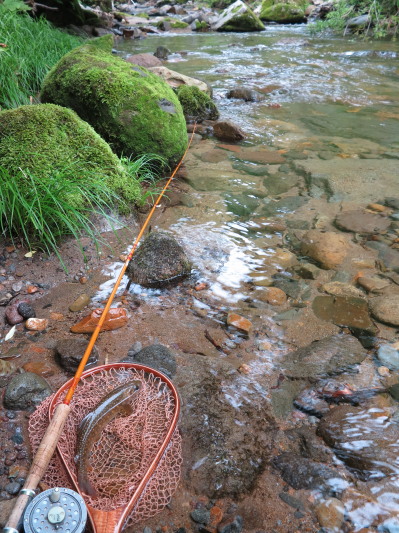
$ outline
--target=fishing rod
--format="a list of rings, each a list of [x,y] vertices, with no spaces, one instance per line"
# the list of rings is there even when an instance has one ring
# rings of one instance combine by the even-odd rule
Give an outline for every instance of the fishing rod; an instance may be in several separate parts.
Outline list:
[[[35,490],[48,467],[56,448],[71,409],[71,401],[98,336],[104,323],[122,279],[142,237],[157,207],[184,160],[192,143],[195,130],[195,125],[184,154],[175,168],[156,200],[144,222],[122,267],[114,286],[91,337],[74,377],[71,381],[68,391],[62,403],[58,404],[33,459],[32,464],[23,487],[20,492],[9,518],[4,529],[4,533],[19,533],[22,523],[22,516],[27,505],[36,494]]]

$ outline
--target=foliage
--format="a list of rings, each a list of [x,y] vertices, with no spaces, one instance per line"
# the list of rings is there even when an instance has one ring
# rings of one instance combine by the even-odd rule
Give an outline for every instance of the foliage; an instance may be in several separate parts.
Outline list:
[[[45,19],[34,20],[29,15],[20,15],[11,6],[17,4],[17,0],[6,0],[0,6],[0,42],[4,44],[1,55],[0,108],[9,109],[37,101],[37,96],[43,79],[52,66],[67,52],[80,44],[82,40],[52,27]]]
[[[25,4],[23,0],[4,0],[0,5],[0,14],[3,14],[7,12],[22,12],[31,10],[31,7],[26,4]]]
[[[395,36],[399,28],[399,0],[336,0],[334,4],[334,10],[327,14],[326,19],[322,21],[318,21],[310,27],[311,32],[314,33],[328,29],[345,34],[348,30],[348,21],[352,18],[362,15],[368,15],[369,17],[367,24],[356,29],[357,33],[362,33],[366,37],[370,35],[376,38],[384,37],[388,35]]]

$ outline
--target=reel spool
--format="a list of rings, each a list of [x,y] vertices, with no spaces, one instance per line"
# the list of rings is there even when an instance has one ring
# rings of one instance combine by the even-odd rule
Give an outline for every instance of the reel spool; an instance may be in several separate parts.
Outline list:
[[[82,497],[76,492],[68,488],[57,488],[47,490],[37,495],[30,503],[25,510],[23,522],[25,533],[58,533],[83,533],[87,519],[87,511],[85,503]]]

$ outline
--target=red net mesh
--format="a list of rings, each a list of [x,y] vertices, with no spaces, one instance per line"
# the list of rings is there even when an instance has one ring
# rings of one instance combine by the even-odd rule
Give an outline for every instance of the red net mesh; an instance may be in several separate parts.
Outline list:
[[[85,496],[86,502],[96,509],[108,511],[128,504],[140,482],[144,477],[152,461],[161,447],[171,423],[176,407],[173,395],[167,384],[153,374],[132,368],[111,368],[90,375],[81,379],[71,402],[71,411],[58,444],[59,449],[72,475],[77,479],[77,467],[75,462],[78,428],[82,419],[97,406],[101,399],[114,389],[125,383],[133,380],[142,382],[140,388],[129,400],[133,412],[129,416],[116,418],[104,427],[100,437],[92,446],[89,460],[90,468],[88,472],[89,480],[98,493],[94,497]],[[125,525],[129,525],[151,517],[163,509],[169,502],[179,482],[181,466],[181,437],[176,429],[169,444],[137,503],[130,514]],[[29,423],[29,435],[34,454],[48,426],[50,402],[57,393],[42,402],[35,412],[31,415]],[[47,485],[74,488],[59,457],[55,454],[42,481]],[[57,404],[63,402],[65,392],[57,399]]]

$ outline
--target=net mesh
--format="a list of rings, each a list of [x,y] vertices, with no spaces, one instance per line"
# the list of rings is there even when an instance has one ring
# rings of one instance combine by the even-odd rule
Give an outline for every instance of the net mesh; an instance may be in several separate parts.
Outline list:
[[[58,448],[70,472],[77,480],[77,467],[75,462],[78,428],[83,418],[96,407],[103,397],[117,387],[132,380],[141,382],[140,388],[129,401],[133,411],[129,416],[116,418],[104,427],[100,437],[90,448],[88,476],[97,493],[94,497],[85,496],[86,502],[94,508],[104,511],[109,511],[127,505],[164,441],[176,408],[174,397],[168,385],[155,375],[133,368],[109,368],[82,378],[76,390],[70,405],[72,409],[58,443]],[[181,436],[176,428],[169,444],[137,503],[131,512],[125,526],[154,516],[168,504],[179,482],[181,466]],[[48,426],[50,402],[57,393],[43,401],[31,416],[29,422],[29,435],[33,452],[35,453]],[[42,481],[45,485],[74,488],[60,458],[55,454]],[[61,393],[55,404],[61,403],[67,393]]]

